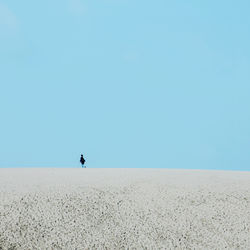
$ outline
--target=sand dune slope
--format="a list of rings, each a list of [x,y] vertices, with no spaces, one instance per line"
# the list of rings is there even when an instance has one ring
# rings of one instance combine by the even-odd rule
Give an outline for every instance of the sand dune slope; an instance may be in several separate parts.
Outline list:
[[[250,172],[230,172],[216,171],[141,169],[0,169],[0,249],[143,249],[250,249]]]

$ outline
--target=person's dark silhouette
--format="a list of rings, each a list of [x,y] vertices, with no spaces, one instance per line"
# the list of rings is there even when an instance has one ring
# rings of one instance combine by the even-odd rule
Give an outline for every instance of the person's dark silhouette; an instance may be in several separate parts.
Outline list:
[[[84,160],[82,153],[81,155],[80,162],[82,165],[82,169],[84,167],[85,159]],[[86,166],[85,167],[86,169]]]

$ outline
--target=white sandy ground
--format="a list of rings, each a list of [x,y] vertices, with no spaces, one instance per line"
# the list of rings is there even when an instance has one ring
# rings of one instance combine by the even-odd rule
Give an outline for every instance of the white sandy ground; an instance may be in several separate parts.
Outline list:
[[[0,169],[0,249],[22,249],[26,250],[34,249],[151,249],[250,249],[250,172],[185,170],[143,169],[47,169]]]

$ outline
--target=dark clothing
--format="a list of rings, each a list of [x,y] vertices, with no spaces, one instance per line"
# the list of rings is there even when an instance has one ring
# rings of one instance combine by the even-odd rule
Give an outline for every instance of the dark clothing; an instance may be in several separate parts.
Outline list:
[[[80,162],[82,165],[83,166],[85,162],[85,158],[84,160],[83,156],[81,156],[80,161]]]

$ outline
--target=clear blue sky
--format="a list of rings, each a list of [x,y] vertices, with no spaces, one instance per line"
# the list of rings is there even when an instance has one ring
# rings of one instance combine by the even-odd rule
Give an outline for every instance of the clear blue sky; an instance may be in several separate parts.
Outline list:
[[[207,1],[194,0],[186,1],[98,0],[12,1],[0,0],[0,167],[79,167],[79,157],[82,152],[87,160],[87,167],[173,168],[250,170],[250,1],[215,0]]]

